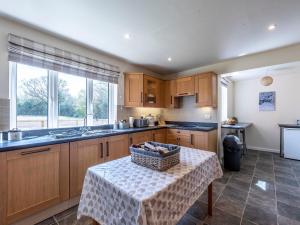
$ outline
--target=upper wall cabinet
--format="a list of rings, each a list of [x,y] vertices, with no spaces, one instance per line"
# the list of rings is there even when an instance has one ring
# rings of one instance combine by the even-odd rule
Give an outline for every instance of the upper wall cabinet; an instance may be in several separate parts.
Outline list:
[[[145,107],[163,107],[163,100],[162,95],[163,95],[162,91],[163,89],[162,84],[163,86],[163,81],[161,80],[150,76],[144,75],[144,80],[143,84],[144,90],[144,94],[143,103]]]
[[[200,107],[217,107],[217,75],[212,72],[208,72],[210,73],[205,73],[196,75],[195,78],[195,90],[196,104]]]
[[[193,76],[189,76],[191,77],[187,77],[176,79],[176,96],[185,96],[194,95],[195,93],[195,77]]]
[[[125,74],[124,81],[125,97],[124,102],[125,100],[125,106],[128,107],[142,107],[143,105],[143,74],[141,73],[127,73],[129,74]]]
[[[128,107],[163,107],[164,103],[163,92],[163,81],[157,78],[152,77],[141,73],[125,73],[125,106]]]
[[[179,108],[179,104],[180,98],[176,97],[176,80],[166,80],[168,81],[164,81],[164,93],[165,91],[164,100],[164,106],[167,108]]]

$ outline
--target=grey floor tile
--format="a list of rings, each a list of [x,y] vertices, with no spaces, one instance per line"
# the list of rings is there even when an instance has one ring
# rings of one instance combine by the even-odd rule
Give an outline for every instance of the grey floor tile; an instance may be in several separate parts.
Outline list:
[[[300,222],[300,208],[292,206],[286,204],[281,202],[277,202],[278,214],[282,216],[286,217],[292,220],[296,220],[296,221]]]
[[[248,191],[250,187],[251,181],[240,180],[240,179],[235,178],[232,176],[228,182],[227,185],[230,186],[234,187],[234,188],[248,192]]]
[[[299,207],[300,209],[300,196],[296,194],[295,194],[292,192],[287,193],[287,192],[276,191],[277,201],[278,201],[282,202],[291,206]]]
[[[299,187],[298,181],[294,178],[295,179],[285,177],[277,176],[275,176],[275,179],[276,183],[283,184],[287,184],[291,186],[298,187]]]
[[[246,219],[243,219],[241,225],[257,225],[257,224],[250,221]]]
[[[256,177],[261,179],[265,179],[274,181],[275,179],[275,174],[272,169],[271,171],[270,171],[259,168],[255,168],[254,175]]]
[[[296,179],[296,178],[293,172],[281,171],[275,171],[275,175],[279,177],[287,178]]]
[[[223,211],[216,208],[214,208],[213,211],[213,216],[211,217],[207,217],[205,221],[204,220],[205,224],[212,225],[240,225],[241,218],[228,214],[230,213],[223,212]]]
[[[276,191],[279,191],[288,193],[292,193],[296,195],[299,195],[300,197],[300,188],[298,187],[291,186],[286,184],[277,184],[276,182],[275,186],[276,184]]]
[[[241,190],[233,187],[231,186],[226,186],[222,194],[223,195],[231,198],[235,198],[241,201],[246,201],[248,194],[248,192],[246,191]]]
[[[242,217],[244,206],[245,208],[246,201],[242,201],[238,198],[233,196],[229,196],[222,194],[217,201],[215,205],[215,207],[223,211],[224,212],[234,215],[238,217]]]
[[[291,167],[285,167],[274,165],[274,171],[276,172],[280,171],[289,173],[293,173],[293,168]]]
[[[293,220],[283,216],[278,215],[278,225],[300,225],[300,222],[298,221]]]
[[[192,217],[197,219],[199,221],[203,221],[206,217],[208,215],[207,212],[207,206],[208,208],[207,204],[199,201],[196,201],[194,205],[187,211],[188,214],[192,216]]]
[[[275,187],[274,182],[271,181],[266,179],[262,179],[254,177],[251,185],[250,192],[255,194],[259,196],[266,197],[270,198],[275,199]]]
[[[52,216],[51,218],[49,218],[41,222],[36,224],[37,225],[58,225]]]
[[[201,224],[201,221],[200,221],[188,214],[185,214],[177,224],[178,225],[197,225]]]
[[[266,208],[273,212],[275,214],[277,213],[276,202],[276,200],[268,197],[267,196],[259,195],[253,193],[249,193],[248,199],[247,200],[247,204],[249,204],[255,207],[258,206],[262,206],[260,207]]]
[[[234,179],[235,179],[246,182],[247,183],[251,183],[252,179],[253,176],[251,175],[238,173],[234,173],[231,178]]]
[[[213,185],[213,203],[215,203],[215,202],[220,195],[223,190],[224,190],[225,186],[224,184],[218,182],[214,182]],[[198,200],[204,203],[207,203],[207,197],[208,199],[207,193],[207,189]]]
[[[261,225],[277,225],[277,215],[271,211],[266,209],[263,207],[253,206],[247,203],[244,214],[243,219],[248,220],[256,224]]]

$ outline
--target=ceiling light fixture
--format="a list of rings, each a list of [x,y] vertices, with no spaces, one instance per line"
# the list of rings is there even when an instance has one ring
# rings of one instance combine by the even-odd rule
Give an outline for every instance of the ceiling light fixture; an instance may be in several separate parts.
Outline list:
[[[169,56],[167,60],[170,62],[172,61],[172,58],[170,57]]]
[[[239,57],[247,55],[245,54],[247,53],[242,53],[238,55]]]
[[[275,30],[276,29],[276,25],[274,24],[272,24],[268,26],[268,30],[271,31]]]
[[[132,38],[131,37],[129,33],[125,33],[127,34],[124,34],[124,38],[128,40]]]

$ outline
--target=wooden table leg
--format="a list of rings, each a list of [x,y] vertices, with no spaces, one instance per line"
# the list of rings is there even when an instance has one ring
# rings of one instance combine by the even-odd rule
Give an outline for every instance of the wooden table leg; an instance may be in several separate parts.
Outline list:
[[[211,216],[212,216],[212,183],[210,183],[208,187],[208,215]]]

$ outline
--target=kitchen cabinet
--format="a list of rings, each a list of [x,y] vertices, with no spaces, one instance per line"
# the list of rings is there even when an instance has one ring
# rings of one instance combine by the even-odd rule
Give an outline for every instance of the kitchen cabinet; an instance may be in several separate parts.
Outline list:
[[[167,80],[169,81],[164,81],[164,93],[165,91],[164,100],[164,107],[169,108],[179,108],[180,106],[180,98],[178,97],[176,97],[176,80]]]
[[[113,136],[106,138],[106,144],[105,161],[109,161],[114,160],[119,158],[124,157],[129,155],[129,151],[128,144],[129,146],[128,139],[128,135],[126,134],[124,135],[119,135]]]
[[[70,142],[70,197],[74,197],[80,195],[81,193],[85,175],[88,168],[94,165],[123,157],[129,155],[128,144],[128,135],[127,134],[123,135],[118,135],[105,138],[99,138],[93,139],[74,142]]]
[[[176,79],[176,96],[187,96],[194,95],[195,93],[195,77],[193,76],[188,76],[190,77],[185,77]]]
[[[142,107],[143,105],[143,74],[141,73],[129,73],[124,75],[124,92],[125,90],[124,96],[125,106],[128,107]]]
[[[125,107],[163,107],[164,103],[163,93],[163,81],[160,79],[140,73],[126,73],[124,77],[125,81],[124,82]]]
[[[140,132],[129,134],[129,145],[136,144],[140,144],[148,141],[152,141],[153,140],[152,133],[151,131],[143,131],[145,132]]]
[[[181,146],[194,148],[204,150],[210,151],[217,152],[217,130],[208,131],[195,131],[176,129],[168,129],[167,134],[167,143],[172,144],[176,144]]]
[[[166,129],[161,129],[157,130],[153,130],[152,133],[152,140],[156,142],[165,143],[166,143]]]
[[[164,102],[163,101],[163,92],[162,94],[163,89],[162,84],[163,86],[163,81],[161,80],[150,76],[144,75],[144,79],[143,83],[144,91],[143,106],[146,107],[162,107]]]
[[[174,144],[178,145],[179,144],[178,140],[177,129],[167,129],[167,143],[170,144]]]
[[[208,72],[210,73],[206,73],[200,74],[195,76],[195,92],[196,104],[200,107],[217,107],[217,75],[212,72]]]
[[[74,197],[80,195],[86,171],[89,167],[97,164],[105,162],[104,152],[105,148],[106,140],[105,138],[100,138],[94,139],[72,142],[70,144],[70,197]]]
[[[1,195],[0,202],[0,224],[9,224],[47,208],[65,200],[69,199],[69,144],[54,145],[10,151],[8,152],[0,153],[0,173],[1,177],[0,190]]]

